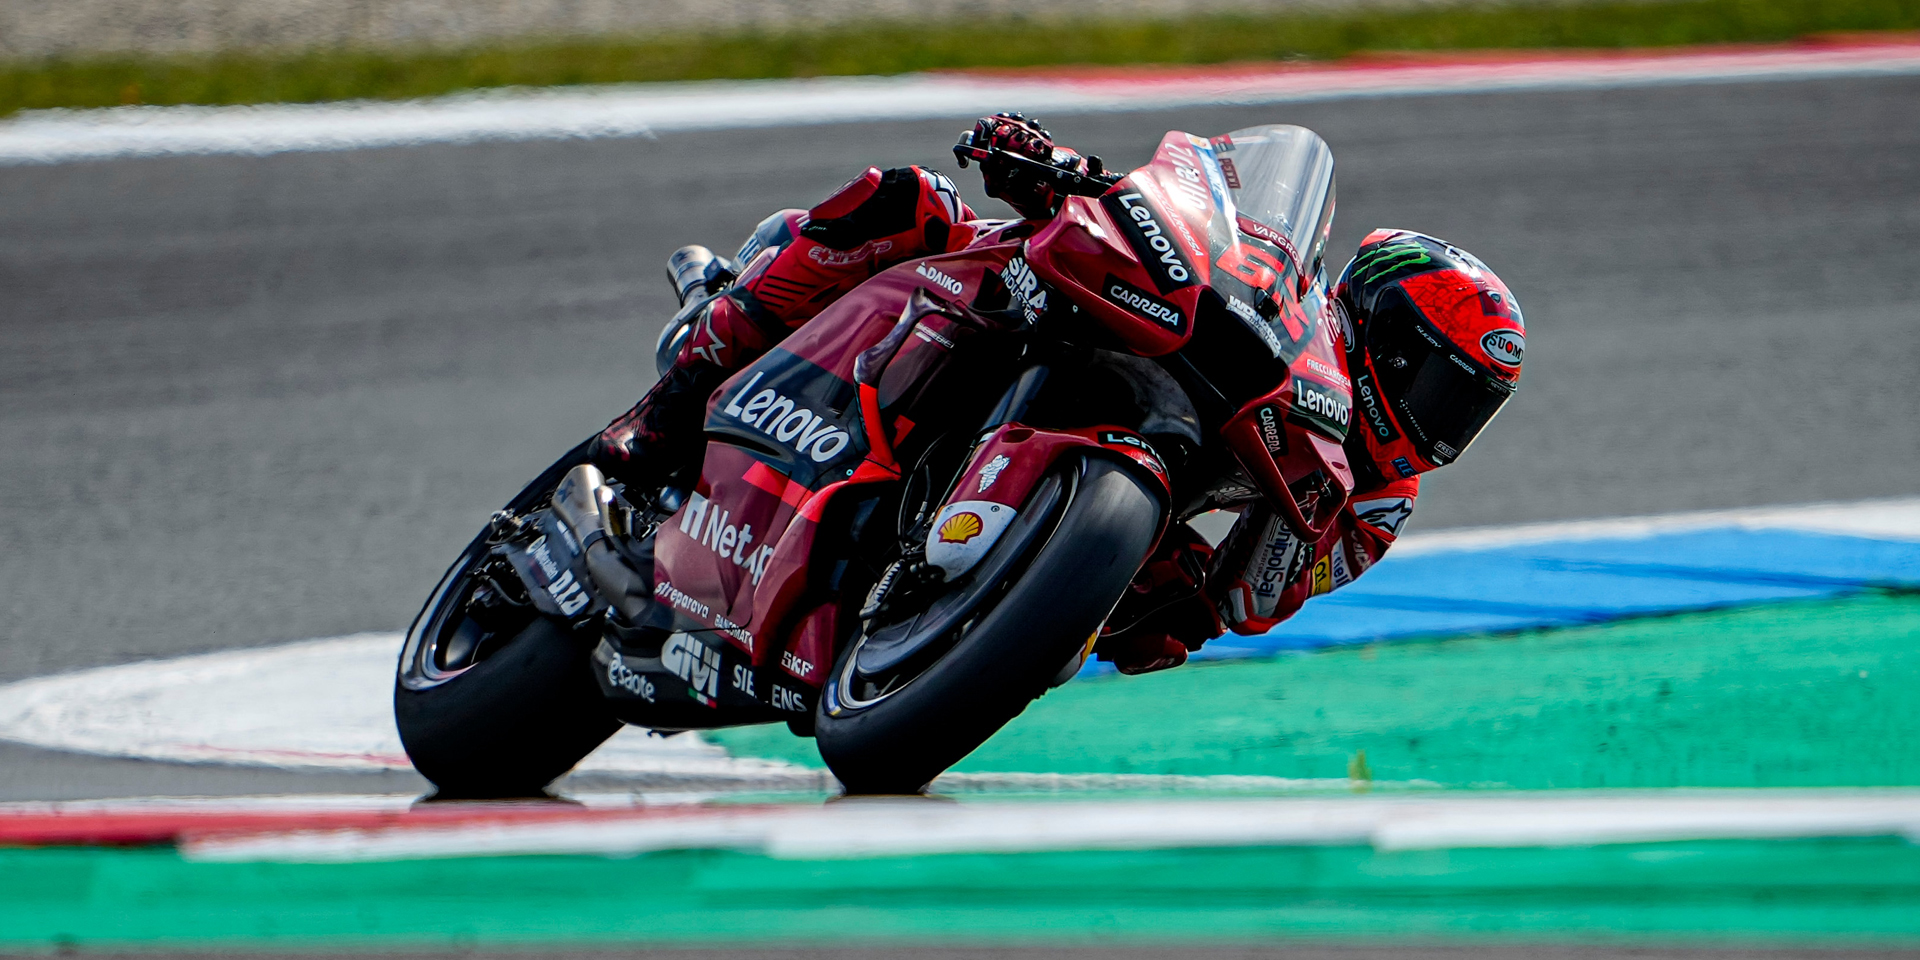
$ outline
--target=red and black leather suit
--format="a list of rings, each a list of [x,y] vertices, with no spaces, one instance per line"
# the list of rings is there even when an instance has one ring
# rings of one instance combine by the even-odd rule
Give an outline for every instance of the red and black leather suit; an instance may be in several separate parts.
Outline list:
[[[739,252],[742,274],[727,295],[713,302],[679,352],[673,367],[633,409],[606,427],[593,444],[592,457],[603,470],[628,483],[657,487],[697,469],[704,442],[702,424],[706,400],[722,382],[863,281],[898,262],[959,249],[1024,225],[1024,221],[980,220],[960,199],[952,180],[927,169],[909,167],[883,171],[872,167],[809,210],[784,210],[763,221]],[[1366,431],[1356,429],[1350,443],[1373,468],[1343,513],[1318,542],[1302,543],[1271,508],[1249,506],[1217,550],[1183,524],[1170,531],[1112,617],[1096,652],[1130,674],[1183,664],[1189,651],[1227,630],[1257,635],[1292,615],[1309,597],[1341,587],[1377,561],[1394,541],[1418,497],[1418,478],[1373,449]],[[1072,154],[1055,150],[1036,125],[1000,116],[981,121],[983,135],[1057,160]],[[1030,219],[1044,219],[1057,211],[1057,198],[1022,193],[1020,184],[994,183],[994,171],[987,168],[988,193],[1006,200]]]

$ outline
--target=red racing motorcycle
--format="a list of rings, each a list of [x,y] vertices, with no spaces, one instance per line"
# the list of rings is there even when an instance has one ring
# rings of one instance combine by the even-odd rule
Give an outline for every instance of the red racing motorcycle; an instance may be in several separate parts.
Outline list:
[[[626,722],[665,732],[784,721],[816,742],[826,764],[849,792],[916,792],[1084,665],[1103,624],[1170,523],[1263,498],[1311,542],[1340,514],[1354,483],[1342,445],[1352,405],[1322,262],[1335,204],[1332,151],[1308,129],[1277,124],[1206,138],[1169,132],[1148,164],[1124,176],[1063,170],[1005,153],[1006,162],[1032,164],[1069,196],[1057,217],[1026,234],[901,264],[875,275],[721,386],[709,403],[700,481],[689,490],[630,491],[587,464],[583,442],[502,509],[443,577],[405,637],[395,694],[397,724],[411,759],[449,797],[538,793]]]

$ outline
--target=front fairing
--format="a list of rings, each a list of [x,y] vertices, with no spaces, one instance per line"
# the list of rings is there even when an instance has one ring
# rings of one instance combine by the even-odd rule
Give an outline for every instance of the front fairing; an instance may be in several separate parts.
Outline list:
[[[1321,258],[1332,221],[1334,194],[1332,155],[1322,139],[1302,127],[1277,125],[1244,129],[1209,140],[1178,132],[1168,133],[1148,164],[1134,171],[1097,199],[1069,198],[1058,216],[1027,243],[1027,258],[1041,278],[1068,296],[1114,346],[1191,371],[1193,392],[1209,394],[1219,411],[1213,421],[1256,486],[1306,535],[1325,529],[1353,488],[1352,472],[1341,447],[1353,402],[1343,349],[1335,341]]]

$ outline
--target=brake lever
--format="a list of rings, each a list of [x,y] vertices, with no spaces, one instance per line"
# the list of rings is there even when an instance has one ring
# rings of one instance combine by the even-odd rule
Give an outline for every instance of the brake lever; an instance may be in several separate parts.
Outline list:
[[[972,131],[967,131],[952,150],[960,167],[964,169],[972,162],[984,163],[991,159],[998,159],[1043,180],[1052,180],[1061,193],[1074,196],[1097,197],[1103,194],[1121,179],[1122,175],[1106,171],[1100,158],[1090,155],[1084,158],[1089,169],[1084,174],[1002,149],[977,147],[973,144]]]

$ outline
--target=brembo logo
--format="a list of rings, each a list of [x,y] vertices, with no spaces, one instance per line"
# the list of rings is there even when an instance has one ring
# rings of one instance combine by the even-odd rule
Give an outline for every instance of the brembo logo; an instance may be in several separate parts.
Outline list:
[[[1148,268],[1162,295],[1195,283],[1192,265],[1176,244],[1159,217],[1139,191],[1106,196],[1103,201],[1112,217],[1123,225],[1130,244]]]
[[[824,463],[845,449],[851,440],[849,434],[814,412],[771,389],[752,392],[763,374],[757,371],[750,380],[730,398],[723,409],[723,413],[784,443],[792,444],[795,451],[809,456],[813,461]]]
[[[1116,276],[1109,274],[1106,279],[1105,294],[1107,298],[1138,314],[1160,322],[1176,333],[1183,331],[1185,319],[1182,313],[1174,306],[1137,288]]]
[[[956,296],[961,294],[963,289],[961,282],[953,278],[927,263],[921,263],[916,266],[916,273]]]

